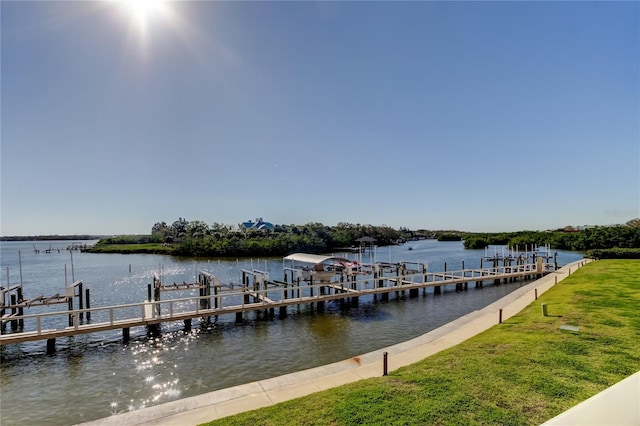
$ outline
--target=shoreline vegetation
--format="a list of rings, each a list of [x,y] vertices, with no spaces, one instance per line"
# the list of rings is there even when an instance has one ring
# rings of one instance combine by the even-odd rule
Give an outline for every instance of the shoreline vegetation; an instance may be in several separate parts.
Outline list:
[[[188,257],[254,257],[283,256],[295,252],[324,253],[334,251],[356,251],[362,247],[367,247],[371,243],[358,241],[363,237],[372,237],[378,247],[425,239],[436,239],[440,241],[462,241],[466,249],[483,249],[491,245],[506,245],[519,251],[531,250],[535,246],[548,246],[555,250],[567,250],[583,252],[590,258],[640,258],[640,219],[635,219],[623,225],[600,226],[576,228],[570,227],[555,230],[488,233],[478,233],[450,230],[410,230],[406,228],[394,229],[385,225],[379,226],[344,223],[339,223],[335,226],[326,226],[320,223],[310,223],[303,225],[276,225],[269,229],[235,229],[231,226],[216,223],[209,225],[199,220],[190,221],[181,218],[169,225],[165,222],[158,222],[151,228],[151,234],[103,237],[86,235],[60,236],[2,237],[2,241],[33,240],[68,240],[99,239],[98,243],[84,251],[95,253],[128,253],[161,254]]]
[[[549,246],[553,249],[587,252],[590,257],[599,258],[613,257],[617,258],[640,257],[640,223],[632,221],[624,225],[564,229],[551,231],[529,231],[494,233],[475,233],[446,230],[410,230],[406,228],[394,229],[390,227],[343,223],[333,226],[326,226],[320,223],[309,223],[305,225],[276,225],[270,230],[249,229],[235,230],[231,227],[216,223],[210,226],[202,221],[189,221],[181,218],[169,225],[162,221],[155,224],[150,235],[134,235],[103,238],[89,251],[96,253],[151,253],[190,257],[254,257],[283,256],[295,252],[324,253],[334,251],[356,251],[362,246],[367,247],[369,243],[358,241],[363,237],[372,237],[378,247],[429,238],[441,241],[464,241],[464,247],[470,249],[482,249],[490,245],[505,245],[521,251],[532,250],[533,246]],[[588,252],[595,249],[599,252]]]
[[[363,380],[272,406],[207,423],[206,426],[255,424],[266,425],[304,424],[325,425],[380,424],[491,424],[534,425],[541,424],[632,374],[640,369],[640,348],[637,344],[640,328],[637,312],[640,296],[637,290],[640,260],[602,260],[590,263],[546,292],[535,302],[516,315],[498,325],[449,349],[392,372],[388,376]],[[578,331],[562,331],[562,325],[577,325]],[[546,303],[550,314],[541,317],[540,305]]]

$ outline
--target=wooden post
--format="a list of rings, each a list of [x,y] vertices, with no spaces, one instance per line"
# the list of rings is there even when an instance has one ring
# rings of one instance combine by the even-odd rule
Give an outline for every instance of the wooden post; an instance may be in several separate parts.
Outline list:
[[[352,275],[351,278],[351,286],[350,286],[352,290],[356,290],[357,285],[356,280],[356,275]],[[359,298],[357,297],[352,297],[351,300],[352,306],[357,307],[358,307],[359,303]]]
[[[68,309],[70,312],[73,311],[73,297],[67,297],[68,303]],[[73,317],[71,313],[69,313],[68,318],[68,324],[69,326],[73,326]]]
[[[374,268],[373,279],[373,284],[374,290],[378,285],[377,272],[376,272]],[[373,295],[373,300],[376,301],[377,301],[377,295],[375,292]]]
[[[147,326],[147,335],[151,337],[158,337],[160,334],[160,324],[158,323],[156,324],[151,324]]]
[[[186,332],[190,332],[192,328],[192,320],[190,319],[185,319],[184,322],[184,331]]]
[[[388,374],[388,352],[385,351],[383,354],[383,376],[387,376]]]
[[[282,319],[286,317],[286,306],[281,306],[279,309],[279,318]],[[285,280],[285,282],[283,290],[283,300],[286,300],[288,297],[287,285],[288,285]]]
[[[160,289],[161,283],[160,279],[158,276],[154,275],[154,300],[155,302],[159,302],[161,299]],[[161,314],[161,308],[160,303],[157,303],[155,305],[156,311],[156,315],[159,317]]]
[[[56,352],[56,348],[55,343],[56,339],[54,338],[49,338],[51,339],[47,339],[47,351],[46,349],[47,354],[53,354]]]
[[[17,300],[16,295],[11,294],[10,298],[12,307],[11,310],[12,315],[16,315],[17,313],[17,308],[14,306],[17,304]],[[12,331],[13,331],[17,330],[18,326],[18,322],[15,318],[10,321]]]
[[[502,308],[500,308],[499,313],[499,322],[501,325],[502,321],[502,316],[503,312]]]
[[[130,328],[127,327],[122,329],[122,341],[125,345],[129,343],[130,339]]]
[[[206,309],[206,300],[201,298],[205,296],[204,292],[205,292],[202,281],[200,275],[198,278],[198,283],[199,287],[198,292],[200,298],[198,302],[199,306],[200,304],[200,309]]]
[[[78,297],[79,309],[82,310],[84,306],[83,299],[83,284],[81,281],[78,286],[78,292],[79,290]],[[82,322],[84,319],[84,313],[80,311],[79,316],[79,318]]]
[[[535,300],[539,299],[538,298],[538,295],[537,288],[535,288],[534,291],[535,296]]]
[[[86,318],[88,322],[91,320],[91,312],[89,311],[90,307],[90,290],[91,289],[87,288],[85,290],[86,295],[85,299],[86,309],[88,310],[86,314]]]
[[[18,317],[19,317],[18,322],[18,326],[21,330],[24,326],[24,319],[22,318],[24,314],[24,310],[23,307],[19,307],[17,311]],[[21,286],[17,288],[17,300],[18,304],[22,304],[23,300],[22,286]]]
[[[422,264],[422,275],[423,273],[422,280],[423,284],[426,284],[428,280],[427,273],[427,269],[426,264]],[[427,292],[427,287],[425,286],[422,288],[423,292],[423,296],[426,296]]]

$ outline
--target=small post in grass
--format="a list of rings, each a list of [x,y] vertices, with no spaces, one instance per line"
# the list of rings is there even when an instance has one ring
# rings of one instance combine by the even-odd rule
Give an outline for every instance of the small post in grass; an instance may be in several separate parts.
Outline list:
[[[502,318],[503,310],[504,309],[500,308],[499,313],[499,321],[500,325],[502,322]]]
[[[387,376],[388,372],[388,352],[384,352],[383,355],[383,376]]]
[[[537,288],[534,289],[535,296],[535,300],[539,299],[538,298],[538,295]]]

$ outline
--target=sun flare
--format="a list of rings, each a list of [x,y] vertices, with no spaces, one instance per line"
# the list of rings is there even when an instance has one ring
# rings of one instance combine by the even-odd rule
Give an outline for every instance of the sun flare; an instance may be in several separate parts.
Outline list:
[[[116,0],[129,15],[132,21],[135,22],[141,31],[146,31],[147,27],[151,21],[160,18],[167,18],[170,13],[170,5],[168,0]]]

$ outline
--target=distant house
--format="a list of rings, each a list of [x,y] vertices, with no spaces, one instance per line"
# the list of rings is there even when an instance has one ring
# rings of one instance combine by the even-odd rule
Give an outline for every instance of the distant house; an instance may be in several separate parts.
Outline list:
[[[263,221],[263,218],[255,218],[255,222],[250,220],[245,222],[239,223],[238,227],[242,231],[246,231],[251,229],[262,230],[269,230],[273,231],[275,227],[272,223]]]

